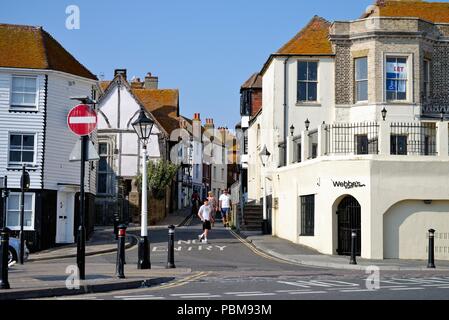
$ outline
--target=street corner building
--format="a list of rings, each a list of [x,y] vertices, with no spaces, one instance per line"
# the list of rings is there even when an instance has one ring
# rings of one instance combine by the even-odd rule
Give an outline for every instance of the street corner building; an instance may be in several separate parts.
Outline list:
[[[68,52],[49,34],[41,27],[0,24],[0,177],[7,177],[11,193],[7,200],[6,226],[15,232],[19,231],[19,199],[21,168],[24,163],[31,179],[30,189],[25,196],[25,219],[24,224],[25,238],[30,249],[34,251],[48,248],[60,243],[73,243],[75,231],[78,225],[78,210],[80,182],[80,162],[69,162],[69,156],[79,138],[70,132],[67,126],[67,115],[76,103],[69,97],[76,96],[88,96],[95,100],[97,91],[97,78]],[[94,201],[96,190],[96,166],[86,163],[86,223],[88,234],[93,231],[94,215]],[[97,138],[95,133],[89,138],[95,143]],[[0,203],[0,211],[3,212],[3,202]]]
[[[262,109],[253,111],[243,110],[247,134],[246,153],[248,201],[258,203],[262,197],[264,181],[270,199],[268,213],[273,235],[313,248],[325,254],[349,255],[351,250],[351,231],[357,231],[357,254],[364,258],[375,259],[426,259],[428,254],[428,229],[435,229],[435,259],[449,260],[449,155],[448,151],[449,87],[449,27],[449,3],[436,3],[421,1],[378,1],[357,20],[330,22],[318,16],[313,17],[305,27],[278,51],[270,56],[260,72],[262,79]],[[266,167],[261,164],[260,153],[265,145],[271,154]]]
[[[101,81],[100,86],[102,90],[101,96],[98,102],[99,117],[98,130],[98,137],[100,161],[99,161],[96,205],[97,211],[97,224],[104,225],[111,224],[114,219],[139,223],[141,218],[140,211],[141,195],[138,189],[137,179],[140,174],[143,159],[141,142],[132,127],[132,122],[136,120],[141,110],[145,111],[146,115],[155,122],[148,145],[148,161],[155,161],[164,160],[171,161],[170,152],[178,140],[171,137],[179,130],[181,118],[179,110],[179,91],[175,89],[159,89],[159,78],[148,73],[142,82],[138,77],[128,80],[126,69],[115,69],[113,81]],[[149,214],[149,224],[155,224],[177,209],[177,190],[174,182],[162,199],[157,199],[150,196],[148,200]]]

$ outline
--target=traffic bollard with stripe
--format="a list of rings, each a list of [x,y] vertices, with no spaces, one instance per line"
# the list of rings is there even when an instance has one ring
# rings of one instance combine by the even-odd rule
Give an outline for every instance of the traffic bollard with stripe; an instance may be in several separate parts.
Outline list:
[[[124,270],[125,258],[125,249],[126,229],[126,225],[122,224],[118,226],[118,243],[117,258],[116,273],[117,277],[121,279],[125,278]]]
[[[175,268],[176,268],[174,261],[174,243],[175,227],[174,225],[170,225],[168,228],[168,237],[169,235],[168,244],[168,252],[167,267],[168,269]]]
[[[430,229],[429,232],[429,239],[428,258],[428,263],[427,268],[431,268],[432,269],[436,268],[434,260],[434,238],[436,230],[432,229]]]
[[[357,265],[356,256],[356,248],[357,234],[356,230],[352,230],[351,233],[351,255],[350,264],[353,265]]]

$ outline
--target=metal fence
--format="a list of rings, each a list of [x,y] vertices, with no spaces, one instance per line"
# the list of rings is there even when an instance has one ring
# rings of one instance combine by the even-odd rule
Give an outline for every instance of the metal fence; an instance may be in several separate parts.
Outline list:
[[[318,130],[316,129],[314,130],[309,131],[308,135],[309,143],[309,148],[308,157],[309,159],[313,159],[317,158],[318,153]]]
[[[325,129],[326,135],[326,155],[348,155],[379,154],[378,142],[379,126],[377,123],[336,123],[334,124],[326,125]]]
[[[432,122],[421,122],[417,123],[391,123],[391,155],[427,155],[431,156],[437,154],[436,145],[436,123]]]

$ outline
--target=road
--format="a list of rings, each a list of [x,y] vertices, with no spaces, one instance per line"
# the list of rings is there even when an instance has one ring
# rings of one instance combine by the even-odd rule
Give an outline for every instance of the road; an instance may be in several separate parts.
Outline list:
[[[449,299],[449,273],[433,271],[398,271],[380,271],[379,287],[367,287],[367,274],[362,271],[328,269],[299,266],[264,254],[237,238],[228,230],[216,225],[210,235],[208,244],[200,244],[197,239],[200,228],[199,221],[195,220],[188,226],[176,228],[175,262],[177,267],[192,268],[192,273],[188,277],[178,278],[171,282],[154,287],[116,292],[54,298],[62,300],[80,299],[91,300],[222,300],[316,300],[334,299],[343,300],[364,299],[369,300],[424,299]],[[165,266],[167,261],[167,229],[157,229],[150,232],[151,246],[151,262],[153,266]],[[88,257],[88,261],[115,263],[115,253],[92,257]],[[126,251],[128,266],[137,262],[137,248]]]

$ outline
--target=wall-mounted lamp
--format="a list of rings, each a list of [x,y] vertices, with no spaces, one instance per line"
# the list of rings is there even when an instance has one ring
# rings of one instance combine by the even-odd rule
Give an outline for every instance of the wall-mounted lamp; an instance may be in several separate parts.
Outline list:
[[[310,130],[309,129],[310,123],[309,119],[306,119],[305,124],[306,131]]]
[[[387,112],[386,108],[384,107],[382,111],[381,112],[383,120],[384,122],[386,120]]]
[[[290,133],[292,137],[294,134],[295,129],[294,125],[291,125],[290,129]]]

